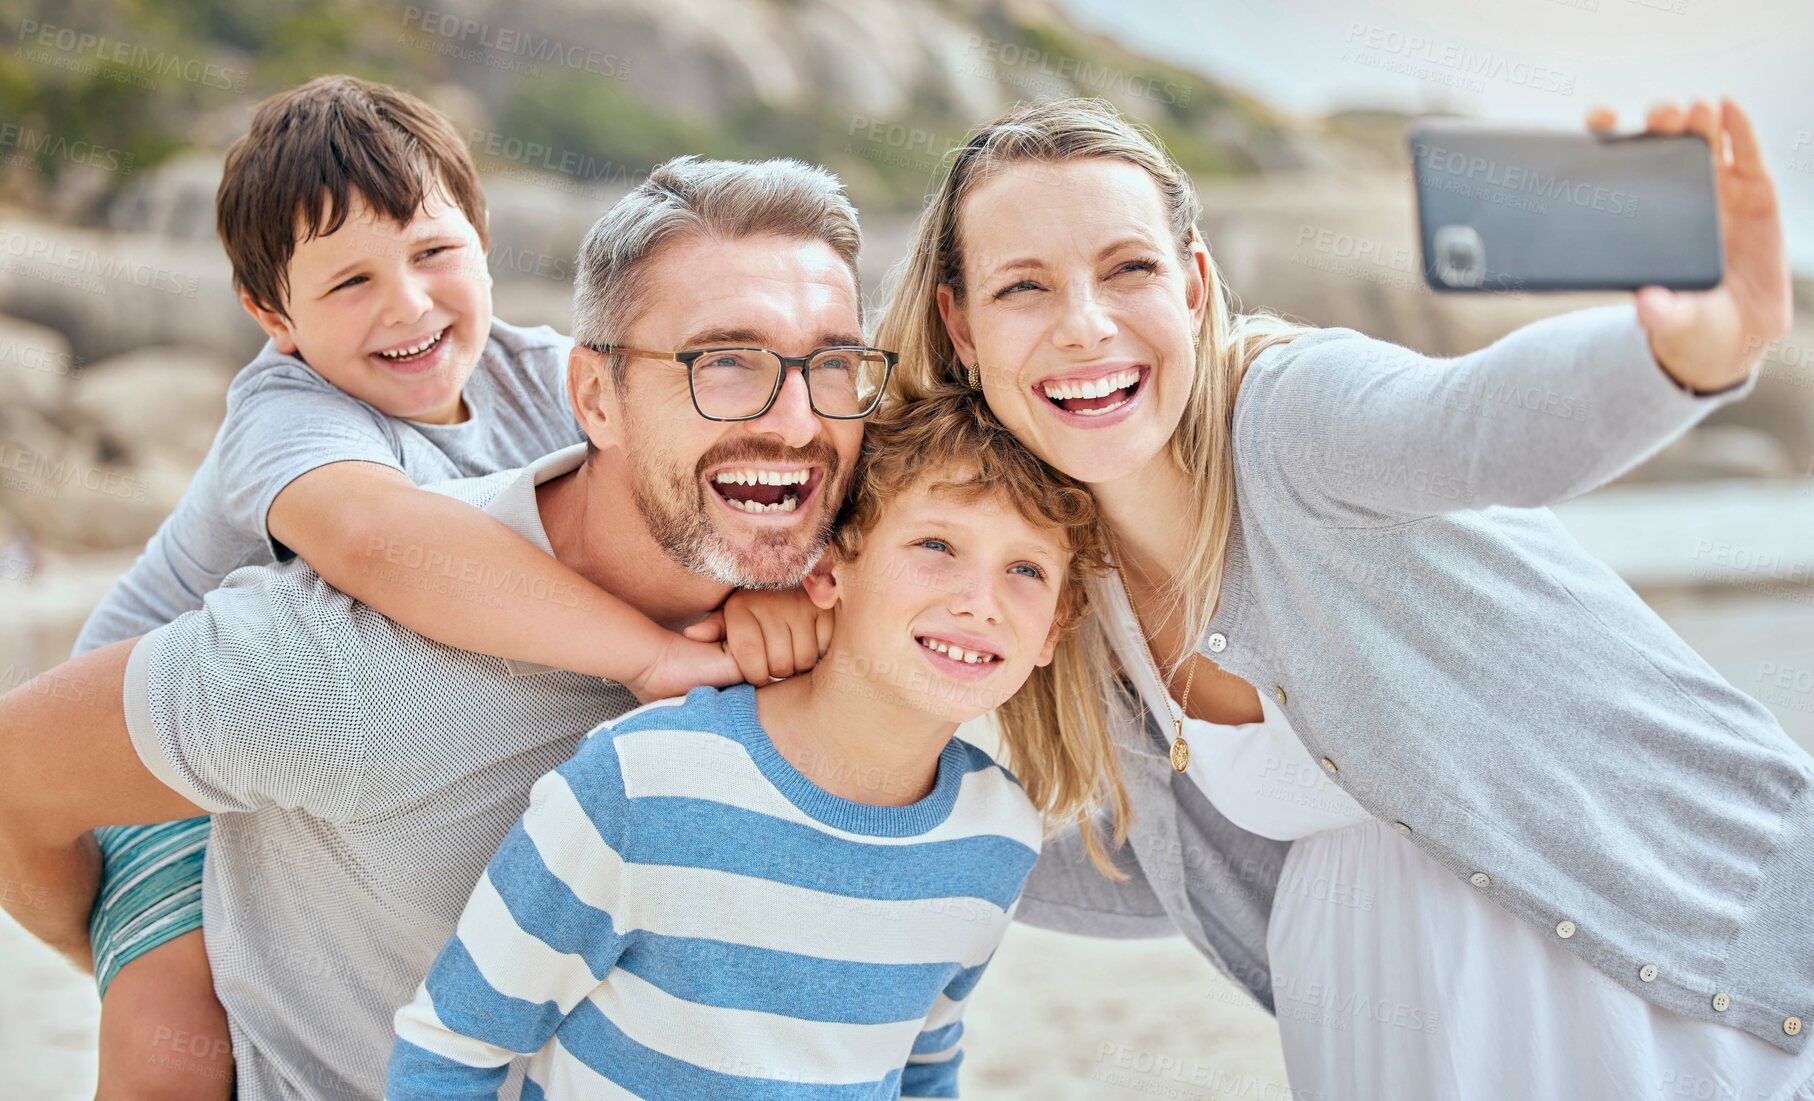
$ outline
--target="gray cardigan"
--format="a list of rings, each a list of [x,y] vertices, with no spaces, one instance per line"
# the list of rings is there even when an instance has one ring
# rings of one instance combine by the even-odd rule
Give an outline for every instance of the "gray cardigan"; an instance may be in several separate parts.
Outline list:
[[[1280,700],[1309,755],[1373,816],[1393,824],[1432,859],[1594,967],[1659,1007],[1733,1026],[1798,1053],[1814,1020],[1814,764],[1763,706],[1725,682],[1607,567],[1584,552],[1545,507],[1604,484],[1755,383],[1712,397],[1691,396],[1659,369],[1630,307],[1608,307],[1542,320],[1472,355],[1442,362],[1347,330],[1321,330],[1261,354],[1246,374],[1235,404],[1236,513],[1219,606],[1196,650]],[[1071,832],[1050,841],[1025,890],[1018,917],[1037,925],[1100,936],[1183,934],[1214,963],[1273,1009],[1265,946],[1268,915],[1287,845],[1235,828],[1165,761],[1167,732],[1123,684],[1115,687],[1120,757],[1136,812],[1120,885],[1093,872]]]

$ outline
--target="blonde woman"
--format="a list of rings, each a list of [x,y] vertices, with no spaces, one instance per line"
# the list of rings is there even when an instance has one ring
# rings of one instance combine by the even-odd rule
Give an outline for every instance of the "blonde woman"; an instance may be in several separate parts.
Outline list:
[[[1121,717],[1119,767],[1133,813],[1100,815],[1119,848],[1119,881],[1081,859],[1095,824],[1049,843],[1024,896],[1021,917],[1059,929],[1117,937],[1181,932],[1278,1016],[1293,1088],[1316,1098],[1648,1098],[1669,1095],[1814,1099],[1814,921],[1814,765],[1760,705],[1724,682],[1606,567],[1585,554],[1544,507],[1609,481],[1751,386],[1758,349],[1787,330],[1791,295],[1774,192],[1748,119],[1733,103],[1656,107],[1649,130],[1704,134],[1716,153],[1727,278],[1705,294],[1643,290],[1633,304],[1548,318],[1473,354],[1441,362],[1359,334],[1232,314],[1197,222],[1192,185],[1154,141],[1101,102],[1047,100],[986,124],[959,154],[924,216],[878,342],[901,353],[898,392],[909,401],[944,380],[965,379],[1035,454],[1096,492],[1116,568],[1092,593],[1093,622],[1060,700],[1103,690]],[[1482,410],[1471,394],[1537,394]]]

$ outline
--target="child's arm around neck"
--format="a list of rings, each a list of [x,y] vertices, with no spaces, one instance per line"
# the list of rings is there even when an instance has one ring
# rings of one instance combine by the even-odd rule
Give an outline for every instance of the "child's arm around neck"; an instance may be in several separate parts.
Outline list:
[[[373,463],[353,461],[323,465],[293,480],[274,498],[267,519],[270,535],[302,557],[330,584],[410,630],[445,645],[597,676],[622,683],[643,701],[678,694],[695,683],[722,685],[739,680],[735,662],[717,645],[695,641],[665,630],[631,605],[599,587],[485,512],[451,497],[419,488],[402,472]],[[471,599],[460,585],[438,586],[428,570],[391,569],[383,550],[408,547],[410,560],[437,562],[483,562],[494,576],[523,578],[524,584],[496,587],[483,602]],[[676,690],[670,683],[678,669],[698,670],[689,684]],[[548,600],[536,593],[578,593],[573,601]]]

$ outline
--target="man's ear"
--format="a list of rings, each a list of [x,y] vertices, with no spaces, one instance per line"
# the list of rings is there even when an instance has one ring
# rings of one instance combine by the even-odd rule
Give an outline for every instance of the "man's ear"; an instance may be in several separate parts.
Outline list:
[[[604,449],[621,445],[622,403],[611,375],[609,357],[576,343],[569,354],[567,381],[570,405],[582,430],[597,448]]]
[[[837,552],[834,547],[828,545],[801,581],[801,586],[815,606],[823,610],[831,610],[838,602],[842,593],[842,586],[836,571],[840,563]]]
[[[273,342],[281,353],[292,356],[297,354],[298,348],[290,321],[282,315],[258,305],[246,291],[242,290],[237,294],[241,305]]]
[[[936,292],[938,308],[946,330],[960,362],[966,366],[977,362],[977,352],[965,311],[956,301],[954,289],[941,283]]]

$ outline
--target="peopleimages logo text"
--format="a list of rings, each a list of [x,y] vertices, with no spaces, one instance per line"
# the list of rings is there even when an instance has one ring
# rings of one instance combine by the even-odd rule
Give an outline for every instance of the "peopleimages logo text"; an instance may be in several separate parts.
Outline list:
[[[1498,80],[1511,85],[1567,96],[1573,96],[1576,80],[1574,72],[1516,59],[1488,50],[1477,49],[1455,42],[1444,42],[1416,33],[1408,33],[1382,26],[1351,20],[1346,41],[1351,51],[1357,47],[1478,78]]]
[[[404,25],[417,27],[426,33],[465,46],[473,46],[539,63],[594,73],[609,78],[620,78],[628,75],[630,60],[618,55],[605,53],[589,45],[568,43],[558,38],[510,27],[499,27],[452,13],[408,5],[404,12]]]
[[[247,71],[222,66],[77,29],[23,19],[17,38],[31,46],[52,49],[69,55],[88,56],[98,61],[159,76],[173,77],[193,83],[243,93],[247,86]]]
[[[1419,142],[1414,147],[1415,159],[1429,167],[1430,171],[1454,178],[1596,210],[1627,218],[1636,217],[1638,200],[1635,195],[1517,164],[1502,164],[1490,158]]]
[[[38,157],[89,166],[124,175],[132,172],[135,154],[80,139],[72,140],[63,135],[39,131],[15,122],[0,123],[0,157]]]

